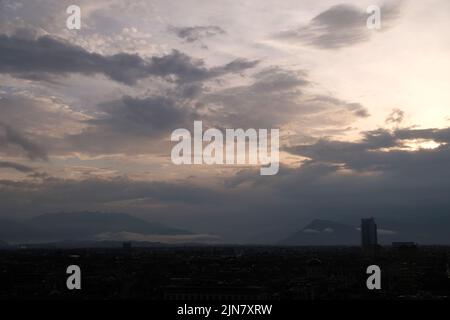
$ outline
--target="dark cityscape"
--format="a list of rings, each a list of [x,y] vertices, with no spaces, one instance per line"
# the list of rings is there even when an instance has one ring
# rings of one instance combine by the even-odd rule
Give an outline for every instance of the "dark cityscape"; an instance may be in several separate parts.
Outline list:
[[[38,300],[55,299],[62,300],[79,299],[83,300],[130,299],[192,301],[235,301],[262,300],[267,301],[318,300],[450,300],[450,246],[420,246],[412,242],[395,242],[390,246],[378,246],[377,241],[377,228],[374,218],[362,219],[361,237],[362,247],[344,246],[235,246],[231,245],[213,246],[165,246],[139,247],[139,243],[125,242],[118,248],[87,248],[69,249],[47,248],[20,248],[1,250],[0,255],[0,299],[33,299]],[[66,268],[70,265],[78,265],[82,271],[82,290],[69,290],[66,286]],[[368,291],[366,267],[376,264],[381,270],[381,289]]]

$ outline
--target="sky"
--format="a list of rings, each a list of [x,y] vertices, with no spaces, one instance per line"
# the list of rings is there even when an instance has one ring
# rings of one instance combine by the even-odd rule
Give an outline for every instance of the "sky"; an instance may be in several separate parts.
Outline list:
[[[227,242],[275,241],[318,217],[358,225],[360,217],[375,216],[381,219],[425,226],[422,234],[432,241],[435,228],[450,228],[450,75],[450,2],[446,0],[408,1],[280,1],[264,0],[108,1],[0,0],[0,217],[24,219],[48,212],[96,211],[129,213],[139,217],[204,234],[215,234]],[[178,128],[192,129],[195,120],[201,120],[208,128],[280,128],[280,171],[274,176],[260,176],[258,165],[174,165],[171,160],[171,132]],[[73,4],[81,8],[81,30],[68,30],[66,8]],[[373,4],[381,8],[381,29],[368,29],[366,8]]]

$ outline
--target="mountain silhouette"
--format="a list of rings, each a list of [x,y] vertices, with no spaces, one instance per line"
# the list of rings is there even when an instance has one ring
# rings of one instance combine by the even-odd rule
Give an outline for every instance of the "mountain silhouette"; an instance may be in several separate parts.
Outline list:
[[[74,240],[78,241],[95,239],[96,235],[104,233],[110,233],[127,232],[146,235],[184,235],[193,233],[189,231],[169,227],[159,223],[149,222],[124,213],[81,212],[75,212],[71,213],[52,213],[44,214],[22,222],[7,220],[0,221],[0,237],[6,241],[19,242],[36,242],[51,241]]]
[[[315,219],[302,229],[294,233],[279,243],[285,245],[358,245],[360,241],[360,234],[359,230],[351,226],[327,220]]]

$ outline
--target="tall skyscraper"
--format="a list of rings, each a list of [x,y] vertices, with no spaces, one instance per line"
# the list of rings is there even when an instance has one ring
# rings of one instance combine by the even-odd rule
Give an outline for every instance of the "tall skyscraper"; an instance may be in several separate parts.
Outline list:
[[[377,237],[377,226],[375,222],[374,218],[370,218],[366,219],[362,219],[361,222],[361,233],[362,247],[364,251],[370,253],[374,253],[376,249],[378,244]]]

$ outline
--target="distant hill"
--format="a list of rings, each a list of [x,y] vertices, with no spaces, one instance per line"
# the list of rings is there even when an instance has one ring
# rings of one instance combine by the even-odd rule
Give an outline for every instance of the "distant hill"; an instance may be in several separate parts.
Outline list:
[[[54,213],[44,214],[31,219],[21,222],[6,220],[0,222],[0,237],[6,241],[21,242],[49,242],[69,240],[73,240],[77,241],[94,239],[98,234],[109,233],[127,232],[146,235],[188,235],[193,233],[189,231],[169,227],[162,224],[150,222],[122,213],[80,212],[72,213]]]
[[[4,248],[9,246],[7,242],[0,240],[0,248]]]
[[[184,230],[172,228],[159,223],[149,222],[124,213],[80,212],[73,213],[51,213],[38,216],[32,219],[30,223],[37,228],[46,229],[59,230],[65,233],[90,234],[96,234],[106,232],[116,232],[125,231],[146,234],[190,234],[191,232]]]
[[[328,220],[315,219],[303,228],[279,242],[282,245],[302,245],[306,246],[311,245],[360,245],[361,239],[359,226],[353,226]],[[445,238],[441,235],[446,235],[444,231],[437,232],[439,229],[435,227],[436,232],[432,237],[422,231],[424,225],[430,225],[430,221],[424,221],[421,225],[412,226],[399,222],[380,218],[376,218],[376,222],[378,227],[378,242],[385,245],[397,241],[413,241],[425,244],[442,243],[446,243]],[[444,239],[437,241],[433,239]]]
[[[332,221],[316,219],[299,231],[296,232],[280,242],[283,245],[302,245],[306,246],[311,245],[358,245],[360,242],[360,233],[358,229],[354,227]]]

